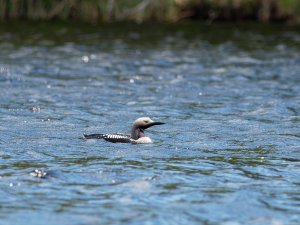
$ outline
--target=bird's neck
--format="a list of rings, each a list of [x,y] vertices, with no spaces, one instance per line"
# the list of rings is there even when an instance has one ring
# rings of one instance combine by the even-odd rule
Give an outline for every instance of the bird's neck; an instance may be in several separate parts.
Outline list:
[[[135,140],[139,139],[141,137],[145,137],[144,130],[137,127],[133,127],[131,133],[131,138]]]

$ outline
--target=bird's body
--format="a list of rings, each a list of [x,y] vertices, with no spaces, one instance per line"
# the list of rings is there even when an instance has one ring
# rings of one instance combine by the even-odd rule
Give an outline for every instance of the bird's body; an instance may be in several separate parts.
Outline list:
[[[129,143],[131,142],[130,137],[129,135],[116,133],[117,134],[97,134],[85,135],[83,136],[87,139],[103,139],[110,142],[117,143]]]
[[[83,134],[86,139],[103,139],[110,142],[117,143],[124,143],[141,144],[152,143],[152,141],[149,137],[145,137],[144,130],[152,126],[164,124],[164,123],[152,121],[149,117],[143,117],[138,119],[133,123],[131,131],[131,135],[122,134],[118,133],[112,134],[93,134],[87,135]]]

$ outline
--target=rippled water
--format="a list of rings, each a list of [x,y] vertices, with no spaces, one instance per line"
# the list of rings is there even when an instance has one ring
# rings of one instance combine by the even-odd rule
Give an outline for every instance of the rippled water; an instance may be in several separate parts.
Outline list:
[[[137,25],[123,24],[98,26],[66,24],[21,24],[0,25],[0,157],[0,224],[68,224],[224,224],[228,225],[247,224],[300,224],[300,34],[297,28],[277,26],[264,26],[223,24],[208,26],[204,24],[158,25]],[[153,127],[146,131],[155,143],[147,145],[115,144],[99,140],[82,140],[82,133],[129,132],[131,123],[140,116],[149,116],[157,121],[167,122],[164,126]],[[46,171],[50,174],[44,179],[29,175],[35,168]]]

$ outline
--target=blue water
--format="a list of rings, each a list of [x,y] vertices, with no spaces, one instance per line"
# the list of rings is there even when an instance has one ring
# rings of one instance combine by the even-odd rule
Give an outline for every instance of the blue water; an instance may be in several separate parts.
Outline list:
[[[92,26],[88,25],[63,24],[21,23],[0,26],[0,200],[0,224],[52,224],[222,224],[226,225],[259,224],[282,225],[300,223],[300,34],[297,28],[278,26],[266,26],[223,24],[209,26],[197,23],[174,25],[139,25],[125,24]],[[130,132],[130,127],[135,118],[149,116],[155,120],[165,122],[163,126],[150,127],[145,133],[153,139],[153,144],[143,145],[115,144],[99,140],[83,140],[82,133]],[[32,176],[31,172],[37,169],[48,173],[44,179]]]

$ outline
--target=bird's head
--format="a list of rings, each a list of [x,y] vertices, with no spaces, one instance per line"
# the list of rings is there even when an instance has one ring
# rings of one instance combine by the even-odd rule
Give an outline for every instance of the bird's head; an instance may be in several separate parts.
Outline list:
[[[148,129],[148,128],[153,126],[156,125],[161,125],[166,123],[160,122],[156,122],[152,120],[148,117],[141,117],[134,121],[132,129],[132,131],[131,135],[133,139],[137,139],[141,137],[144,137],[144,130]]]

